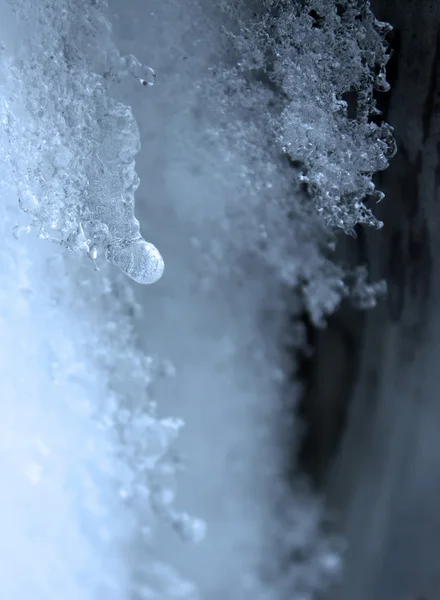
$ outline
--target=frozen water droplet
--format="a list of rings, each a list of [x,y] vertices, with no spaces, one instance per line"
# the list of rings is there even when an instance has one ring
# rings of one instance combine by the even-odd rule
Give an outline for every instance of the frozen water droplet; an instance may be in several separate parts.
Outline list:
[[[122,58],[126,72],[140,81],[142,85],[147,86],[153,86],[156,81],[156,75],[155,71],[151,67],[143,65],[140,62],[134,55],[128,55]]]
[[[154,283],[160,279],[164,270],[164,263],[162,257],[156,247],[152,244],[140,238],[125,246],[111,246],[107,248],[106,253],[107,260],[119,268],[132,279],[137,282],[143,284],[149,284]]]

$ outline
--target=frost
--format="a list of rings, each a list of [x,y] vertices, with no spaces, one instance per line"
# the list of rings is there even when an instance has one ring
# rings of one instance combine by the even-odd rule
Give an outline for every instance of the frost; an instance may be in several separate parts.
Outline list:
[[[154,70],[150,67],[142,65],[136,57],[132,55],[128,55],[122,58],[124,66],[126,72],[132,76],[138,79],[142,85],[147,86],[153,86],[156,81],[156,74]]]
[[[369,3],[355,0],[344,0],[336,3],[329,0],[309,0],[299,3],[287,1],[265,0],[252,18],[242,19],[239,33],[234,36],[234,44],[244,56],[234,71],[250,75],[262,82],[264,73],[267,87],[275,90],[279,101],[272,110],[271,126],[280,148],[300,169],[300,181],[305,185],[325,223],[350,233],[358,222],[379,228],[383,226],[364,203],[382,199],[383,194],[375,189],[372,179],[373,174],[386,168],[396,150],[391,127],[384,123],[378,125],[371,119],[379,114],[372,90],[389,91],[385,70],[389,57],[385,36],[391,29],[389,25],[376,20],[370,10]],[[347,99],[350,95],[350,113]]]
[[[202,541],[206,534],[206,525],[204,521],[200,519],[192,517],[186,513],[176,513],[172,515],[173,527],[179,532],[182,537],[186,540],[198,543]]]
[[[31,596],[39,600],[139,599],[139,587],[155,586],[155,597],[185,597],[180,590],[190,589],[177,572],[162,565],[153,548],[162,502],[152,495],[166,489],[175,491],[175,470],[171,449],[182,421],[162,419],[156,412],[152,387],[163,367],[138,349],[133,317],[140,312],[125,278],[99,258],[105,254],[128,275],[144,283],[158,279],[164,267],[158,251],[140,237],[138,221],[134,217],[134,192],[138,184],[133,158],[139,147],[139,132],[129,109],[110,96],[110,87],[118,82],[103,76],[110,65],[123,76],[142,77],[150,84],[154,79],[151,69],[141,67],[132,59],[122,60],[111,42],[109,24],[102,18],[105,2],[6,2],[0,8],[3,47],[0,53],[0,118],[2,123],[0,175],[1,318],[0,379],[3,406],[0,433],[0,477],[3,483],[0,505],[2,579],[0,583],[0,597],[15,600]],[[91,261],[81,261],[66,249],[90,255]],[[178,514],[169,498],[165,510]],[[54,242],[58,247],[42,244],[37,237]],[[100,273],[93,271],[93,261],[99,262]]]
[[[143,85],[152,86],[155,81],[154,69],[142,65],[134,56],[120,56],[110,37],[111,29],[103,14],[106,2],[98,2],[62,0],[42,3],[35,1],[20,3],[14,7],[15,27],[23,32],[27,42],[23,48],[12,39],[5,39],[2,78],[9,92],[4,96],[3,121],[10,143],[8,159],[14,170],[21,208],[27,213],[42,239],[50,240],[71,250],[83,251],[96,261],[101,254],[139,283],[153,283],[162,276],[163,262],[157,249],[141,237],[138,220],[134,217],[134,195],[139,184],[135,169],[135,156],[140,147],[139,132],[130,109],[115,99],[110,88],[128,76],[136,77]],[[32,27],[32,23],[44,22],[44,27]]]
[[[309,491],[279,489],[283,468],[279,447],[297,431],[287,423],[283,395],[288,381],[290,401],[298,395],[282,348],[304,345],[303,331],[290,323],[306,311],[319,327],[347,296],[363,308],[373,305],[384,284],[369,284],[366,269],[348,270],[334,260],[335,230],[351,232],[357,223],[379,225],[364,203],[383,197],[372,185],[372,174],[385,167],[394,150],[389,126],[375,124],[372,88],[386,91],[384,37],[388,26],[375,22],[366,3],[327,0],[220,3],[215,6],[167,1],[154,8],[170,31],[165,44],[148,1],[134,4],[148,16],[139,26],[138,42],[152,51],[165,91],[152,95],[157,73],[129,53],[122,57],[113,43],[103,0],[5,1],[2,6],[1,119],[6,135],[2,137],[2,273],[6,282],[0,294],[4,359],[1,378],[9,413],[2,426],[0,468],[7,487],[0,516],[6,539],[15,539],[14,553],[2,547],[2,564],[14,574],[2,581],[1,597],[112,599],[228,598],[277,600],[281,597],[309,598],[322,591],[340,572],[342,549],[322,526],[324,507]],[[134,210],[134,196],[139,184],[134,158],[140,147],[139,131],[130,108],[120,97],[135,84],[147,140],[151,134],[146,195],[156,226],[174,254],[171,282],[157,287],[157,298],[141,296],[146,306],[145,335],[136,335],[140,309],[122,273],[140,284],[159,280],[164,264],[156,248],[142,238]],[[167,392],[172,415],[178,399],[191,433],[181,432],[193,454],[189,460],[184,501],[175,493],[181,462],[174,447],[184,422],[160,416],[154,398],[168,398],[157,380],[164,376],[174,379]],[[171,350],[172,361],[151,359],[138,348],[143,343]],[[196,519],[177,506],[191,501],[209,514]],[[168,531],[196,545],[172,552]],[[23,225],[17,213],[18,204],[29,218]],[[57,245],[51,247],[33,239],[32,233]],[[346,94],[356,98],[354,115]],[[160,212],[170,195],[172,207]],[[91,261],[77,260],[82,251]],[[103,258],[122,272],[113,272]]]
[[[337,235],[341,230],[353,235],[357,224],[382,227],[369,206],[383,199],[383,193],[375,189],[372,175],[386,167],[395,150],[391,126],[376,123],[378,115],[373,94],[375,88],[385,89],[384,74],[389,55],[384,38],[390,27],[375,20],[367,3],[316,1],[297,2],[268,0],[257,5],[244,0],[234,4],[224,1],[219,4],[226,24],[212,65],[191,72],[199,121],[193,125],[204,131],[193,136],[194,156],[181,159],[187,168],[181,168],[180,177],[204,163],[205,177],[210,177],[209,200],[195,204],[205,226],[193,236],[194,248],[204,257],[199,280],[204,291],[213,291],[220,281],[241,281],[245,278],[267,278],[267,286],[274,290],[268,299],[276,296],[276,290],[295,290],[292,312],[308,310],[315,325],[324,325],[327,316],[336,310],[343,298],[360,296],[350,290],[355,280],[335,258]]]

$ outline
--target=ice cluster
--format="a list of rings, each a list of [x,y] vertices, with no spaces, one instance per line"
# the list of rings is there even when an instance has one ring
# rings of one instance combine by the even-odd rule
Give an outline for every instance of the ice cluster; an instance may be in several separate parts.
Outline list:
[[[153,283],[161,277],[164,267],[162,258],[156,248],[141,237],[138,220],[134,217],[134,196],[139,183],[135,170],[135,157],[140,145],[138,128],[129,108],[116,100],[109,92],[109,88],[126,76],[135,78],[143,85],[153,85],[155,80],[154,70],[141,64],[134,56],[121,57],[111,39],[110,25],[104,16],[106,1],[96,2],[62,0],[49,2],[16,2],[9,8],[15,14],[15,27],[23,31],[26,45],[15,39],[3,38],[3,76],[9,92],[4,98],[4,130],[11,141],[8,159],[14,169],[21,207],[30,217],[32,227],[38,228],[40,237],[60,244],[71,250],[84,250],[94,261],[102,254],[138,283]]]
[[[142,239],[133,211],[137,181],[133,158],[139,146],[139,134],[129,109],[112,99],[107,88],[129,75],[147,86],[154,83],[155,73],[131,56],[120,58],[111,40],[109,24],[103,17],[104,2],[16,1],[0,5],[1,52],[0,134],[0,242],[1,306],[0,384],[3,403],[0,433],[0,478],[2,482],[0,561],[2,565],[0,596],[12,600],[33,596],[36,600],[73,599],[196,598],[193,586],[160,561],[154,550],[155,524],[160,521],[180,530],[182,537],[201,539],[204,524],[174,507],[175,463],[171,447],[182,425],[181,420],[157,415],[152,384],[160,381],[167,369],[138,349],[133,317],[140,311],[126,277],[101,260],[99,274],[92,268],[102,253],[125,274],[144,284],[158,279],[164,266],[156,248]],[[92,260],[80,261],[76,251],[83,250]],[[54,241],[58,247],[42,244],[37,237]]]
[[[245,512],[264,516],[257,526],[227,498],[234,492],[219,487],[223,509],[243,516],[243,539],[229,531],[213,544],[238,539],[235,555],[217,553],[235,572],[212,597],[278,599],[291,596],[308,600],[340,571],[339,547],[322,532],[322,505],[307,491],[276,491],[282,467],[267,465],[280,429],[287,439],[296,429],[284,427],[285,413],[268,402],[283,397],[290,370],[279,357],[281,347],[300,348],[304,341],[298,319],[306,310],[315,324],[320,326],[348,295],[363,307],[373,306],[382,284],[369,284],[365,268],[348,271],[334,260],[335,230],[352,232],[357,223],[380,226],[365,203],[381,199],[372,182],[373,173],[386,167],[394,149],[390,127],[376,124],[373,89],[387,90],[384,70],[388,57],[384,37],[389,27],[374,20],[367,2],[354,0],[274,0],[204,3],[198,0],[157,3],[142,26],[157,43],[149,42],[169,73],[165,91],[149,104],[157,74],[130,54],[121,57],[113,41],[104,0],[5,0],[0,7],[2,42],[0,51],[2,146],[2,273],[6,282],[0,296],[6,345],[3,380],[20,379],[19,394],[6,390],[11,415],[4,427],[4,456],[17,454],[17,464],[2,463],[5,475],[13,481],[0,516],[24,532],[11,555],[4,547],[4,564],[29,574],[27,580],[10,576],[0,596],[13,600],[32,594],[39,600],[62,598],[198,599],[198,589],[158,559],[154,535],[155,520],[167,523],[186,539],[200,540],[205,526],[173,506],[177,463],[171,447],[183,422],[159,417],[151,384],[163,369],[140,351],[135,325],[139,308],[124,277],[108,267],[104,258],[138,283],[152,283],[161,277],[164,262],[156,248],[141,237],[133,199],[139,184],[134,159],[140,147],[139,131],[130,108],[117,97],[127,81],[136,81],[146,117],[157,116],[162,130],[155,137],[151,169],[163,171],[163,185],[175,198],[169,219],[156,218],[181,270],[170,268],[179,284],[156,293],[164,306],[151,309],[159,342],[167,334],[179,352],[188,389],[206,404],[214,398],[223,422],[211,422],[209,460],[222,452],[226,431],[248,436],[224,479],[233,482],[232,465],[258,462],[256,472],[235,477],[251,482],[250,489],[270,489],[270,498],[246,500]],[[29,493],[17,473],[23,473],[28,485],[42,489],[35,510],[41,520],[38,529],[26,515],[28,502],[15,506],[16,489]],[[48,554],[64,547],[66,553],[40,564],[32,539],[36,530]],[[154,14],[172,22],[172,34],[164,45]],[[29,231],[58,245],[45,245],[19,233]],[[176,213],[179,231],[166,231]],[[22,363],[28,364],[29,386],[22,377]],[[194,427],[204,428],[199,405]],[[266,533],[276,551],[267,556]],[[275,531],[265,517],[277,515]],[[179,43],[187,54],[178,63]],[[193,11],[198,17],[183,30]],[[214,465],[210,465],[206,479],[213,479]],[[16,239],[9,235],[17,220]],[[80,251],[91,260],[77,260]],[[178,339],[180,330],[192,339]]]
[[[384,198],[373,182],[374,173],[386,168],[395,150],[391,127],[380,121],[374,94],[377,90],[386,91],[385,67],[390,56],[384,39],[391,26],[375,19],[367,2],[322,0],[269,0],[257,3],[245,0],[233,3],[225,1],[218,5],[224,24],[209,72],[193,71],[194,84],[203,100],[204,108],[199,110],[204,132],[197,143],[211,154],[211,186],[222,186],[225,199],[210,225],[210,217],[205,218],[206,226],[194,242],[206,258],[206,273],[223,273],[226,280],[232,275],[238,280],[264,272],[274,290],[272,297],[280,297],[279,286],[295,290],[296,300],[289,299],[291,313],[307,310],[316,326],[324,325],[327,316],[335,311],[344,297],[351,297],[358,303],[361,279],[369,287],[363,293],[371,307],[385,288],[383,281],[371,284],[363,270],[353,272],[335,260],[334,255],[339,231],[355,235],[356,225],[382,226],[372,212],[375,202]]]
[[[371,177],[377,172],[386,169],[396,150],[391,127],[385,123],[376,124],[379,114],[373,92],[389,92],[385,69],[390,56],[385,37],[393,28],[387,23],[378,21],[371,12],[369,3],[362,0],[310,0],[299,2],[288,0],[267,0],[252,7],[245,1],[239,31],[234,36],[234,42],[241,56],[234,72],[244,74],[273,91],[276,100],[272,102],[270,125],[279,147],[299,169],[300,177],[327,225],[352,233],[356,224],[361,223],[380,228],[381,224],[365,204],[381,200],[384,194],[376,189]]]

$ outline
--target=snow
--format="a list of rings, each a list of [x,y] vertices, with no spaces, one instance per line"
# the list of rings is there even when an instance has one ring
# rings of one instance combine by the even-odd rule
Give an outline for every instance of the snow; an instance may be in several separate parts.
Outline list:
[[[350,40],[354,14],[342,26],[324,2],[311,3],[329,15],[329,28],[315,33],[308,15],[297,25],[288,18],[247,24],[245,2],[234,7],[196,2],[130,0],[111,3],[114,31],[106,17],[105,0],[3,1],[0,11],[3,45],[1,52],[2,184],[1,255],[1,382],[4,405],[1,427],[2,532],[0,596],[9,600],[65,598],[279,600],[293,596],[306,600],[329,583],[340,568],[340,545],[322,532],[323,505],[301,482],[287,483],[285,454],[297,432],[291,416],[299,388],[290,382],[292,363],[287,347],[298,348],[303,341],[301,326],[290,323],[306,310],[318,325],[350,294],[371,306],[377,288],[367,285],[365,272],[355,279],[332,259],[334,215],[342,215],[347,231],[366,213],[360,202],[375,170],[385,167],[388,148],[382,138],[390,130],[348,121],[328,99],[343,92],[333,81],[332,56],[323,64],[331,73],[314,73],[318,46]],[[272,24],[282,38],[271,84],[258,75],[273,48],[261,43]],[[285,53],[286,38],[292,35],[308,49],[302,66]],[[373,49],[384,48],[367,12],[365,26]],[[343,189],[330,198],[325,195],[336,177]],[[159,248],[141,237],[139,221]],[[281,105],[274,90],[281,82],[285,91]],[[353,76],[361,79],[359,50]],[[368,93],[373,84],[371,76],[364,85]],[[356,169],[344,164],[354,156]]]

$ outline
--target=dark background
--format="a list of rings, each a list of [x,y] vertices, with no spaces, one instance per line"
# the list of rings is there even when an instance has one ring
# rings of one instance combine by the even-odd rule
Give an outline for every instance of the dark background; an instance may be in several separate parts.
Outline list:
[[[304,361],[302,374],[308,384],[300,408],[308,427],[301,450],[302,464],[317,488],[328,495],[330,505],[336,510],[350,542],[343,585],[330,596],[336,600],[365,600],[373,598],[396,600],[440,597],[430,590],[440,578],[440,352],[439,270],[440,104],[440,3],[429,0],[373,0],[372,5],[377,18],[391,23],[395,30],[387,37],[394,54],[386,69],[392,92],[376,96],[386,121],[394,127],[398,151],[389,168],[377,177],[377,186],[386,193],[386,199],[372,210],[386,224],[381,231],[358,231],[358,240],[340,239],[339,250],[344,259],[367,263],[373,280],[384,277],[388,283],[388,295],[376,308],[362,315],[345,305],[330,319],[328,329],[320,331],[309,328],[309,339],[315,350],[313,358]]]

